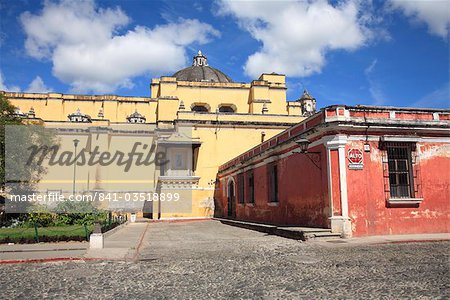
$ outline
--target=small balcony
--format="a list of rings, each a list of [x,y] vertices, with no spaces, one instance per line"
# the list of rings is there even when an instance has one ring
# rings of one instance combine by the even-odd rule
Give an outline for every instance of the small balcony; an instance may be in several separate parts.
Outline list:
[[[198,186],[200,177],[199,176],[195,176],[195,172],[191,170],[169,170],[164,171],[164,174],[159,176],[158,180],[158,184],[162,187],[180,187],[184,188],[189,187],[193,188]]]

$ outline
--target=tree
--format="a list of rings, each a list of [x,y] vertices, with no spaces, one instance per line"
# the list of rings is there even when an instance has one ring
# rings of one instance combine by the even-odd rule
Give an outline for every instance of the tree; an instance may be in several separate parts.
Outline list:
[[[3,195],[5,187],[5,129],[7,125],[17,125],[22,124],[22,120],[15,115],[15,111],[16,109],[3,94],[0,94],[0,190]]]
[[[37,162],[33,162],[28,164],[26,159],[29,155],[28,145],[34,145],[40,147],[44,145],[52,145],[56,144],[56,138],[52,131],[45,128],[41,123],[30,120],[16,114],[16,109],[3,94],[0,94],[0,187],[3,198],[7,198],[6,195],[27,195],[35,192],[35,186],[46,172],[46,169]],[[6,212],[24,213],[28,211],[31,206],[30,202],[18,202],[6,201]]]

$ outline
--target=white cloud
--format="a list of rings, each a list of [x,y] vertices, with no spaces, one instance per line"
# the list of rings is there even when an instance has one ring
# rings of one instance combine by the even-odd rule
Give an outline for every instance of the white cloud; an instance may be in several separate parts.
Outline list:
[[[192,7],[198,11],[198,12],[202,12],[203,11],[203,7],[201,3],[198,2],[194,2],[192,6],[194,6]]]
[[[249,56],[244,69],[247,74],[253,77],[258,77],[261,73],[275,71],[291,76],[306,76],[320,72],[325,64],[325,56],[328,51],[337,49],[354,50],[364,45],[372,36],[372,32],[367,28],[366,23],[373,21],[373,17],[367,11],[363,13],[364,9],[359,1],[349,0],[333,5],[324,0],[314,1],[269,1],[265,2],[249,1],[230,1],[220,0],[219,4],[218,15],[231,15],[236,17],[241,27],[249,32],[254,38],[262,43],[261,49]]]
[[[424,96],[413,104],[412,106],[417,107],[436,108],[440,108],[449,109],[450,107],[450,82],[447,82],[446,84],[428,94]]]
[[[2,72],[0,70],[0,91],[16,92],[20,92],[20,87],[18,86],[8,86],[5,84]]]
[[[32,80],[28,86],[28,87],[25,91],[25,92],[30,93],[44,93],[53,91],[53,89],[49,87],[46,86],[44,82],[40,76],[36,76],[33,81]],[[16,85],[10,86],[5,84],[5,80],[3,75],[1,71],[0,72],[0,91],[17,92],[21,92],[21,88],[20,87]]]
[[[450,2],[446,0],[389,0],[389,4],[391,8],[400,10],[407,16],[418,22],[423,22],[427,24],[429,32],[448,40],[448,38],[450,23]]]
[[[39,59],[50,59],[53,64],[53,74],[62,81],[71,85],[75,92],[92,92],[106,93],[111,92],[121,87],[132,88],[132,77],[146,74],[162,74],[178,70],[185,65],[186,59],[185,48],[194,43],[202,44],[209,42],[212,37],[219,36],[219,32],[209,25],[194,19],[180,19],[176,22],[150,28],[139,26],[122,34],[118,31],[123,29],[131,21],[120,8],[98,8],[93,0],[75,1],[66,0],[56,3],[47,1],[39,14],[34,15],[27,12],[21,15],[21,21],[27,37],[25,45],[26,50],[29,55]]]
[[[375,68],[378,62],[375,58],[371,63],[364,71],[364,73],[369,84],[369,92],[371,96],[374,101],[373,105],[381,105],[386,102],[386,97],[383,92],[380,84],[374,77]]]
[[[53,91],[54,90],[48,87],[47,87],[43,81],[40,76],[36,76],[35,78],[29,85],[25,92],[32,93],[45,93]]]

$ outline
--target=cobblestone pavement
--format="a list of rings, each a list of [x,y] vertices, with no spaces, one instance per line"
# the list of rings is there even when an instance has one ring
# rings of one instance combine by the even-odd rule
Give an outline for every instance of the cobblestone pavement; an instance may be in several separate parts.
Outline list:
[[[372,245],[350,245],[341,242],[300,242],[221,224],[215,221],[187,223],[166,223],[150,224],[138,262],[70,262],[0,265],[1,287],[0,299],[22,298],[97,299],[112,298],[116,299],[185,298],[195,299],[228,298],[288,299],[293,298],[340,298],[362,299],[443,298],[450,298],[449,261],[450,242],[409,243]]]

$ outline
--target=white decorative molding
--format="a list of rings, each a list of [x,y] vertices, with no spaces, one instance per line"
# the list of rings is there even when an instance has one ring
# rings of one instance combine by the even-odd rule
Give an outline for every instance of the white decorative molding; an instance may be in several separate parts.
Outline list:
[[[423,203],[423,198],[391,198],[386,201],[390,204],[420,204],[422,201]]]
[[[389,114],[389,118],[391,119],[395,119],[396,117],[396,112],[394,111],[390,111]]]

